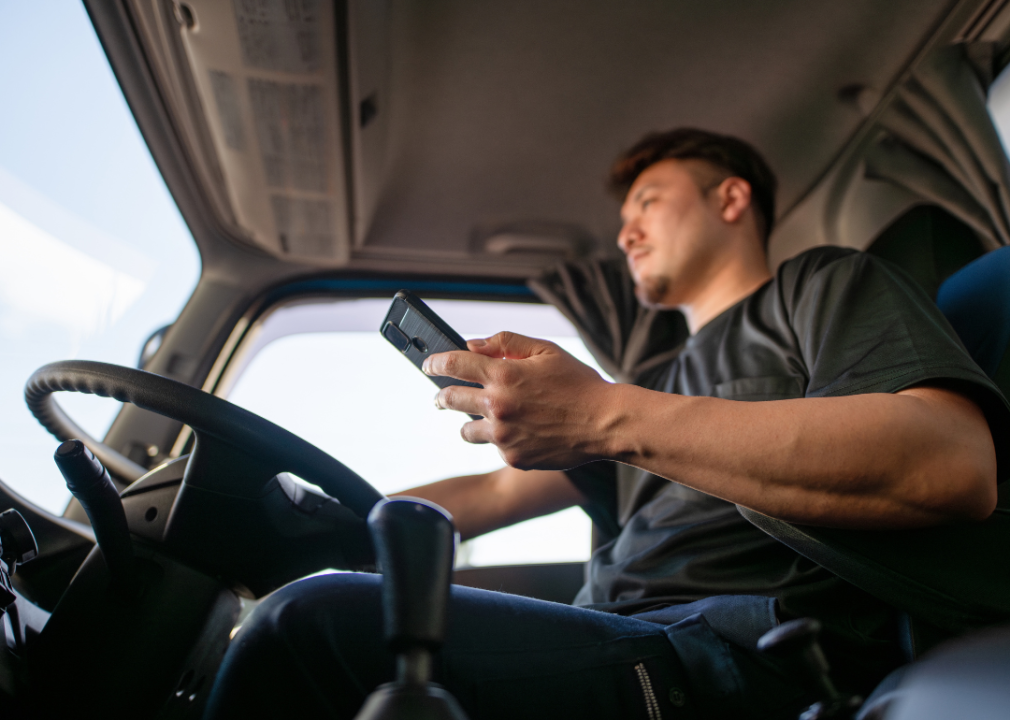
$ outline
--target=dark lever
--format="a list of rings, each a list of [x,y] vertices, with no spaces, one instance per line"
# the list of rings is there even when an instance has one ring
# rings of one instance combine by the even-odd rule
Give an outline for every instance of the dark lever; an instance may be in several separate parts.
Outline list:
[[[403,720],[407,719],[466,720],[465,715],[455,699],[443,688],[431,682],[432,653],[440,647],[444,639],[447,608],[456,541],[456,532],[451,520],[439,507],[422,501],[404,498],[382,501],[371,510],[368,521],[383,579],[383,605],[385,638],[389,647],[397,656],[397,678],[395,682],[383,685],[370,695],[358,715],[356,720]]]
[[[122,502],[106,468],[81,441],[76,439],[64,442],[57,448],[54,459],[64,478],[68,488],[84,509],[90,521],[110,575],[113,590],[121,594],[131,595],[137,586],[132,543]]]
[[[821,626],[820,622],[812,618],[799,618],[782,624],[764,634],[759,640],[757,646],[758,650],[781,661],[788,669],[797,674],[804,688],[818,700],[799,716],[801,720],[840,720],[851,718],[862,703],[861,697],[840,694],[829,676],[830,668],[818,641]]]
[[[35,558],[38,553],[38,547],[33,533],[24,518],[17,510],[12,508],[0,513],[0,559],[4,562],[8,574],[13,575],[18,565],[23,564]]]
[[[27,640],[18,605],[18,596],[14,589],[11,579],[19,565],[30,561],[38,555],[38,548],[34,535],[24,518],[17,510],[12,508],[0,513],[0,589],[0,616],[6,612],[9,616],[4,632],[7,636],[7,645],[18,653],[23,651]]]

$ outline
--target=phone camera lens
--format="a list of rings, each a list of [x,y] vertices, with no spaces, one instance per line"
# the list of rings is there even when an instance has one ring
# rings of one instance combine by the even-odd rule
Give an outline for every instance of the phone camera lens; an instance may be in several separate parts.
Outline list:
[[[425,353],[428,351],[428,348],[424,341],[419,337],[415,337],[411,339],[413,344],[420,352]]]

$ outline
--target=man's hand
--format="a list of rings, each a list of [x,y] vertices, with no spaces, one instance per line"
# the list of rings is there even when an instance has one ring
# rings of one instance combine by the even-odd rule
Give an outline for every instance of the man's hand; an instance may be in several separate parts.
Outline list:
[[[505,463],[515,468],[552,470],[569,468],[606,456],[603,440],[606,434],[603,409],[612,386],[591,369],[552,343],[508,332],[503,332],[485,340],[468,341],[469,352],[450,352],[432,355],[424,362],[423,371],[432,376],[447,376],[484,385],[482,389],[455,385],[441,390],[436,397],[437,407],[481,415],[484,419],[466,423],[460,433],[468,443],[495,443]]]

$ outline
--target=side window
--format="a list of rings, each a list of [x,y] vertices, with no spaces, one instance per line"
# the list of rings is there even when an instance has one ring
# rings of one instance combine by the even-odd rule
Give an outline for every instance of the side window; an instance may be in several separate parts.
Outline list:
[[[1010,148],[1010,66],[1002,71],[989,88],[987,106],[990,114],[1000,136],[1005,151]]]
[[[503,466],[495,446],[466,444],[458,433],[467,416],[460,413],[435,409],[433,401],[437,388],[380,336],[378,330],[390,301],[369,299],[301,303],[282,307],[272,312],[250,335],[222,383],[229,400],[283,426],[336,457],[384,493],[392,493],[448,477],[485,472]],[[459,565],[493,565],[579,561],[589,559],[591,522],[578,507],[478,537],[460,547]],[[485,337],[505,329],[554,341],[583,362],[599,369],[570,325],[554,307],[535,304],[434,300],[429,305],[464,337]]]

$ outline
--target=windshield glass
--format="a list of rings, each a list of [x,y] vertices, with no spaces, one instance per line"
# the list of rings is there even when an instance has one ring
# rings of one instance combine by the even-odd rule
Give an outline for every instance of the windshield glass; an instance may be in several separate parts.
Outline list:
[[[386,299],[300,301],[274,310],[253,329],[232,363],[219,391],[231,401],[277,423],[341,460],[383,493],[394,493],[451,476],[489,472],[504,465],[495,445],[471,445],[462,440],[458,431],[468,418],[461,413],[438,411],[432,401],[438,389],[378,332],[391,302]],[[586,561],[591,549],[591,522],[581,509],[573,508],[480,536],[461,545],[456,560],[459,565],[490,565]],[[465,338],[486,337],[505,329],[550,340],[603,374],[569,322],[552,306],[528,303],[425,299],[428,306]]]
[[[4,111],[0,116],[0,404],[0,479],[26,498],[51,511],[61,513],[70,497],[51,459],[57,443],[30,415],[23,400],[24,382],[37,367],[56,360],[81,358],[134,366],[144,340],[155,330],[173,320],[192,291],[201,269],[197,249],[155,166],[132,117],[80,0],[54,0],[44,3],[7,3],[0,31],[0,90]],[[120,405],[113,401],[61,393],[59,401],[87,432],[103,438]]]

